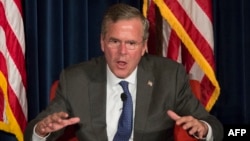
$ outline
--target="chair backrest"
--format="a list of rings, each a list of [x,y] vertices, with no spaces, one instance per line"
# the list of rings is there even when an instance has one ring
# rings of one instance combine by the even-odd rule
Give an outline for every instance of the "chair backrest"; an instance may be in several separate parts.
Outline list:
[[[53,82],[50,89],[50,96],[49,97],[50,101],[54,99],[56,92],[56,90],[58,86],[59,81],[57,80]]]
[[[78,140],[75,135],[76,127],[73,125],[66,127],[64,131],[64,135],[63,133],[57,140],[58,141],[78,141]],[[54,96],[55,98],[56,90],[58,86],[59,81],[57,79],[56,82],[55,80],[51,86],[50,91],[50,101],[53,100]]]

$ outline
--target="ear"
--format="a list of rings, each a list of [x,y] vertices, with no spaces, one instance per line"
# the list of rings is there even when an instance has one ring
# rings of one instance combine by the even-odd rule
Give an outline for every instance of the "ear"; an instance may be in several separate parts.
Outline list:
[[[142,57],[145,53],[148,53],[148,49],[147,42],[149,40],[145,40],[147,41],[144,41],[143,45],[142,54],[141,53]]]
[[[104,53],[104,46],[105,42],[104,44],[104,38],[102,34],[100,37],[100,41],[101,49]]]

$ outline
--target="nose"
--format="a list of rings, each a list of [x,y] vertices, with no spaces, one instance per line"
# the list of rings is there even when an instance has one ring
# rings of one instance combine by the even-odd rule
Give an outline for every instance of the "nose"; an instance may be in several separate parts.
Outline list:
[[[119,49],[121,54],[126,54],[128,49],[127,50],[126,43],[122,43],[121,42],[120,47]]]

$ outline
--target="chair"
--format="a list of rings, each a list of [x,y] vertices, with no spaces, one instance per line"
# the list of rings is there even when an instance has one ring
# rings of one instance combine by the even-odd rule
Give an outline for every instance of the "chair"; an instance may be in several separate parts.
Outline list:
[[[64,131],[64,135],[63,133],[57,140],[58,141],[78,141],[78,140],[75,135],[75,132],[76,130],[74,125],[69,125],[71,126],[66,127]],[[60,81],[56,80],[55,83],[54,81],[50,89],[50,97],[49,97],[51,101],[55,96],[57,87],[58,87],[58,82]]]

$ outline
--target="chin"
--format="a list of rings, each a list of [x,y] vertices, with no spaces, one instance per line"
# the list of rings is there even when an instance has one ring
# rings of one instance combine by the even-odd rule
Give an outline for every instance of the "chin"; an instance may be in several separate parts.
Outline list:
[[[117,77],[122,79],[127,77],[128,76],[127,73],[118,73],[120,72],[114,74],[117,76]]]

